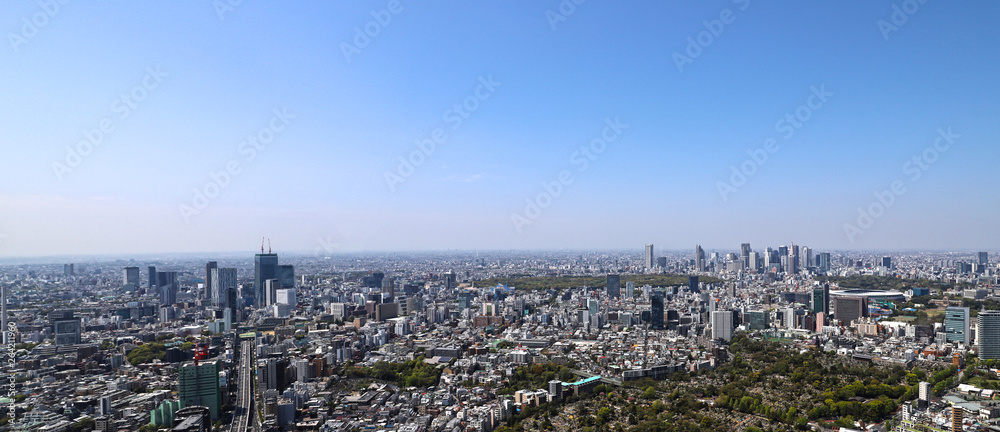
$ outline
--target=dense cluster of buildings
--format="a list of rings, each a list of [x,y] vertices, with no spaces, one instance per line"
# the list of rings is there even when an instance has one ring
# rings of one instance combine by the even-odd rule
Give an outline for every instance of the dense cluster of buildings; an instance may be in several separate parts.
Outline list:
[[[242,407],[255,412],[254,429],[344,431],[367,428],[408,431],[490,430],[529,406],[555,402],[568,395],[585,394],[597,386],[713,368],[728,357],[727,344],[739,333],[810,341],[815,347],[864,361],[897,364],[956,362],[972,351],[982,359],[1000,358],[1000,312],[975,310],[931,293],[937,287],[915,287],[905,292],[842,288],[823,280],[825,276],[886,275],[952,282],[954,296],[978,300],[993,298],[997,270],[983,253],[969,269],[964,257],[833,255],[794,245],[756,252],[744,243],[738,253],[672,253],[657,257],[649,244],[641,261],[626,253],[495,255],[430,254],[407,256],[293,257],[290,264],[279,264],[278,254],[262,251],[250,261],[238,256],[227,260],[149,260],[145,280],[136,261],[61,265],[13,265],[4,267],[0,283],[10,325],[8,356],[13,359],[1,372],[16,385],[1,409],[16,430],[60,431],[89,420],[101,431],[135,430],[146,425],[177,430],[203,430],[229,420]],[[351,375],[351,368],[374,368],[381,362],[397,363],[423,361],[441,376],[433,386],[375,382]],[[549,380],[542,388],[516,388],[503,395],[520,368],[552,363],[565,366],[573,374]],[[937,323],[898,321],[898,304],[915,300],[940,302],[945,316]],[[521,289],[515,276],[586,276],[579,286]],[[635,283],[642,277],[662,273],[689,274],[682,284],[656,286]],[[241,375],[251,373],[255,386],[249,401],[238,392]],[[241,341],[251,341],[252,356],[240,356]]]

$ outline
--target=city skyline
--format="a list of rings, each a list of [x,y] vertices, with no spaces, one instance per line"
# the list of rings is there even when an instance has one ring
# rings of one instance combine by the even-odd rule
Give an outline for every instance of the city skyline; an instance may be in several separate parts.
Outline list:
[[[652,242],[659,251],[736,248],[741,244],[805,244],[816,250],[989,250],[1000,241],[1000,229],[990,222],[1000,207],[989,199],[988,185],[1000,180],[990,161],[1000,155],[997,71],[1000,5],[926,3],[904,11],[893,3],[793,4],[722,1],[687,6],[558,2],[450,6],[388,1],[330,5],[241,4],[220,8],[211,4],[87,5],[57,2],[12,4],[0,23],[9,43],[0,48],[5,88],[0,120],[8,146],[0,167],[7,179],[0,195],[0,258],[251,251],[261,234],[277,240],[276,250],[329,254],[375,251],[518,250],[630,250]]]

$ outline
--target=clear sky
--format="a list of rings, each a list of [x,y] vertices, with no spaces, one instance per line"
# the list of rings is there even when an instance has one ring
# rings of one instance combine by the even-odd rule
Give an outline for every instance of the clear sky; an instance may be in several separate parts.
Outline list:
[[[254,251],[266,235],[276,251],[356,251],[360,250],[634,248],[653,242],[659,249],[736,248],[747,240],[756,248],[793,242],[821,249],[989,249],[1000,242],[997,193],[1000,120],[1000,2],[700,2],[522,1],[452,2],[263,2],[254,0],[203,2],[5,2],[0,25],[6,44],[0,47],[0,256],[227,251]],[[416,143],[438,138],[433,148]],[[401,157],[418,163],[401,167]]]

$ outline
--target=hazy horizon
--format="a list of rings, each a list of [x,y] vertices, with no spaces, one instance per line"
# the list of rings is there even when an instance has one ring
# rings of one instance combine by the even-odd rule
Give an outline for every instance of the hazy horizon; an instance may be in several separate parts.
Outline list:
[[[745,241],[756,249],[794,242],[817,250],[992,250],[1000,241],[1000,227],[992,221],[1000,206],[987,189],[998,182],[1000,69],[1000,3],[926,3],[905,11],[892,2],[778,4],[739,0],[680,5],[559,1],[426,4],[380,0],[346,4],[198,3],[11,3],[0,24],[8,43],[0,49],[4,87],[0,115],[7,150],[0,166],[6,180],[0,192],[0,258],[130,255],[258,250],[261,235],[272,239],[274,250],[332,254],[374,251],[523,250],[640,250],[648,242],[668,250],[735,250]]]

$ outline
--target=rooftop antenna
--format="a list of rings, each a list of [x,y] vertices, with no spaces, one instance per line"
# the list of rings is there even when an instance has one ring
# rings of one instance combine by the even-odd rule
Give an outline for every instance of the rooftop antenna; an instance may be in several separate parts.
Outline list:
[[[268,238],[268,254],[271,254],[272,253],[271,250],[270,240]]]

